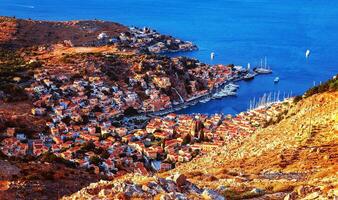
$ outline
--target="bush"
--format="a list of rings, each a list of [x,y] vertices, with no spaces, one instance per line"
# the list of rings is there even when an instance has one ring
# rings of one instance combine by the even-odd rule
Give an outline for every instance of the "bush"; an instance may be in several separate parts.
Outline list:
[[[133,116],[138,114],[138,111],[132,107],[128,107],[124,112],[124,115],[127,116]]]
[[[96,165],[100,165],[98,164],[102,161],[101,160],[100,158],[96,156],[92,156],[89,161],[91,162],[89,163]]]
[[[306,98],[318,93],[329,92],[334,91],[338,91],[338,74],[333,78],[329,80],[324,83],[317,86],[315,86],[306,91],[304,96],[306,97]]]
[[[47,152],[48,153],[46,153],[41,156],[41,160],[45,162],[54,163],[58,163],[63,164],[67,167],[74,168],[76,167],[76,164],[68,160],[66,160],[63,158],[57,157],[55,154]]]
[[[47,180],[54,180],[54,172],[52,171],[45,171],[41,172],[42,177],[43,177]]]
[[[296,103],[300,101],[301,99],[302,101],[302,96],[298,96],[294,97],[294,98],[293,102]]]

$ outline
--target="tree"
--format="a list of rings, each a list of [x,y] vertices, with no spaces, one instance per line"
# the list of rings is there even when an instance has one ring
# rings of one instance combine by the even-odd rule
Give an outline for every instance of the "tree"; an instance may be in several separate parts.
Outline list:
[[[124,112],[124,115],[129,116],[133,116],[138,114],[138,111],[132,107],[128,107]]]
[[[183,140],[182,144],[185,145],[190,143],[192,138],[191,139],[191,135],[190,134],[186,134],[183,139]]]
[[[101,161],[101,159],[100,158],[96,156],[92,156],[89,160],[91,164],[98,165]]]

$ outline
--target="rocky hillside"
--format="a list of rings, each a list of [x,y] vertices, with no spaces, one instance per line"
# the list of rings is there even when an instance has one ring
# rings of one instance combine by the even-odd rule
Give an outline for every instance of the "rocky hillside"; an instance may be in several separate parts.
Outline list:
[[[73,45],[80,46],[91,43],[96,40],[98,35],[103,32],[112,37],[117,36],[121,33],[128,31],[128,28],[118,23],[99,21],[70,21],[62,22],[40,21],[27,20],[4,17],[0,17],[0,48],[16,48],[27,47],[51,44],[62,43],[66,40],[71,41]]]
[[[338,92],[326,92],[313,95],[294,104],[280,122],[258,131],[250,137],[232,142],[216,151],[211,152],[188,163],[184,163],[173,170],[150,177],[134,175],[125,176],[118,180],[111,182],[101,182],[93,184],[69,197],[63,199],[87,199],[95,197],[101,199],[116,197],[138,199],[219,199],[246,199],[251,198],[264,199],[333,199],[338,197],[338,122]],[[172,176],[181,177],[183,183],[173,180]],[[163,180],[167,181],[164,186]]]
[[[21,199],[58,199],[63,196],[72,194],[92,182],[98,181],[98,179],[95,175],[83,170],[66,167],[63,163],[52,163],[28,161],[24,162],[16,161],[9,161],[0,159],[0,200]]]

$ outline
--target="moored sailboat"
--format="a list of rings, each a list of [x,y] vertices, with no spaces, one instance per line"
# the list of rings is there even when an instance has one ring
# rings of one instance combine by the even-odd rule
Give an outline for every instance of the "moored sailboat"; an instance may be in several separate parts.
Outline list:
[[[267,59],[265,56],[265,63],[263,67],[263,62],[261,58],[261,63],[260,67],[258,67],[254,68],[254,69],[253,71],[260,74],[268,74],[272,73],[272,71],[267,64]]]

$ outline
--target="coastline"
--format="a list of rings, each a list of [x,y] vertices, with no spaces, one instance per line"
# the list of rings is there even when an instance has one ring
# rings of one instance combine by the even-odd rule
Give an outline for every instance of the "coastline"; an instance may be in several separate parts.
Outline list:
[[[212,96],[220,91],[225,86],[231,83],[232,83],[244,80],[244,75],[240,76],[240,75],[235,76],[237,77],[232,77],[221,84],[219,86],[212,89],[206,94],[196,97],[192,99],[176,105],[174,105],[170,108],[165,109],[163,110],[151,112],[143,112],[138,115],[129,117],[127,117],[127,121],[132,120],[146,120],[150,119],[154,117],[158,117],[166,115],[175,112],[179,111],[186,108],[190,106],[193,106],[199,103],[201,103],[201,101],[210,102],[208,101],[212,100]],[[229,96],[228,94],[227,96],[223,96],[225,97]],[[126,119],[126,117],[123,118]]]

